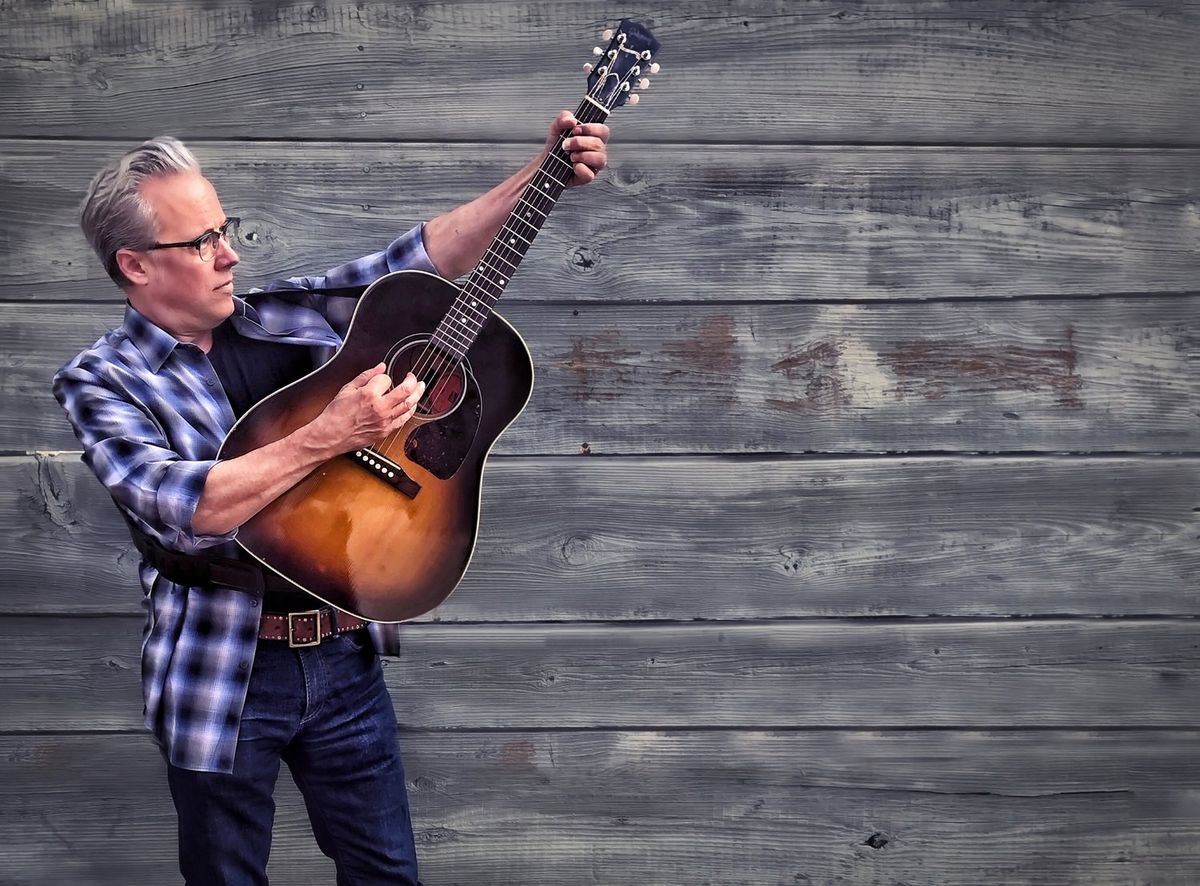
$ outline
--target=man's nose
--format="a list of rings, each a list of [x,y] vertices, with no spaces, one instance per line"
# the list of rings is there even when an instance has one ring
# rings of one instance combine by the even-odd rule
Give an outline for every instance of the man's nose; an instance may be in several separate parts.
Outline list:
[[[232,267],[240,262],[240,258],[230,241],[223,237],[218,239],[218,252],[215,261],[215,266],[225,269]]]

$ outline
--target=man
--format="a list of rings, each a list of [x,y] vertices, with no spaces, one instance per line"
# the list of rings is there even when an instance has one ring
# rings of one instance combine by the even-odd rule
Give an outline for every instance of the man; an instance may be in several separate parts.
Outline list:
[[[370,625],[326,607],[298,633],[296,613],[321,608],[321,603],[276,576],[230,569],[237,527],[326,459],[380,439],[409,420],[424,389],[411,374],[395,387],[382,366],[366,367],[314,420],[289,436],[239,457],[217,461],[217,450],[236,418],[263,396],[310,371],[340,343],[354,306],[352,297],[312,291],[363,286],[391,271],[414,267],[456,280],[476,265],[542,160],[543,152],[495,189],[400,236],[385,249],[316,276],[278,280],[244,300],[233,295],[236,220],[226,216],[214,189],[184,145],[165,136],[145,143],[96,174],[82,206],[81,227],[127,301],[125,320],[55,374],[54,389],[84,447],[83,458],[111,493],[139,543],[146,620],[141,651],[146,723],[163,752],[178,817],[180,869],[190,886],[265,883],[274,809],[272,794],[282,758],[302,791],[317,842],[336,865],[339,885],[419,883],[394,714],[376,654],[396,651],[394,626]],[[608,127],[579,123],[565,110],[551,125],[547,151],[564,131],[577,185],[590,181],[606,164]]]

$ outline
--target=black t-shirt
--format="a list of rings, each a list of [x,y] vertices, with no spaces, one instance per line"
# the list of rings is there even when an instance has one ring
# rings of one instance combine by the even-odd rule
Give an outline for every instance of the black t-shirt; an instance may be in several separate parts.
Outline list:
[[[270,394],[302,377],[314,368],[312,351],[306,346],[247,338],[237,333],[229,319],[213,330],[213,345],[208,356],[231,404],[235,417],[239,418],[255,404]]]
[[[308,346],[253,339],[239,335],[229,319],[213,330],[213,344],[208,357],[232,407],[235,417],[239,418],[263,398],[307,374],[314,368],[312,351]],[[312,610],[326,605],[317,598],[302,591],[270,570],[264,569],[266,588],[263,605],[265,612],[292,612]]]

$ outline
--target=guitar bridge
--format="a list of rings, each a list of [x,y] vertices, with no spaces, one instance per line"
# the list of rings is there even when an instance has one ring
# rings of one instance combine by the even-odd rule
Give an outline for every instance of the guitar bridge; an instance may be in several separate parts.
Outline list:
[[[368,447],[349,452],[344,455],[381,480],[399,491],[410,499],[414,498],[421,489],[420,485],[409,477],[400,465],[373,449]]]

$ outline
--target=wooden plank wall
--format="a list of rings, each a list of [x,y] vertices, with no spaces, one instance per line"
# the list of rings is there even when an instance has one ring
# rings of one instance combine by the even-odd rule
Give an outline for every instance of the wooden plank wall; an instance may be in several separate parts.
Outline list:
[[[540,373],[533,403],[499,446],[485,497],[485,529],[469,579],[441,609],[405,629],[405,655],[386,670],[400,718],[424,880],[436,884],[1192,884],[1200,881],[1200,461],[1200,4],[1184,1],[670,2],[629,9],[661,36],[663,70],[639,106],[613,115],[612,166],[595,186],[571,193],[538,241],[504,312],[527,336]],[[140,726],[136,557],[48,391],[51,372],[120,317],[120,302],[78,235],[74,210],[93,170],[136,140],[166,131],[190,140],[230,210],[247,218],[240,284],[331,265],[477,193],[528,156],[555,110],[578,103],[584,62],[610,10],[571,0],[503,2],[0,0],[0,476],[0,884],[176,883],[173,815],[160,761]],[[293,789],[281,785],[273,879],[294,884],[332,882]]]

